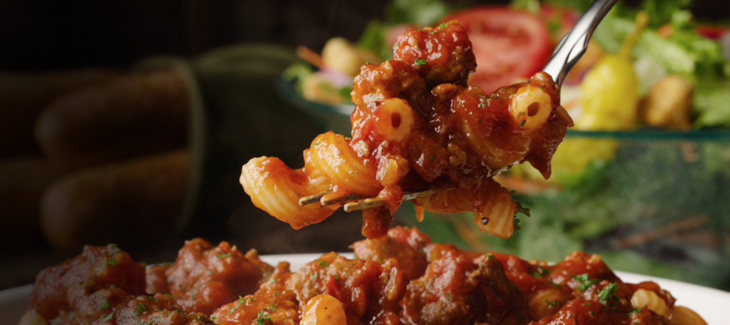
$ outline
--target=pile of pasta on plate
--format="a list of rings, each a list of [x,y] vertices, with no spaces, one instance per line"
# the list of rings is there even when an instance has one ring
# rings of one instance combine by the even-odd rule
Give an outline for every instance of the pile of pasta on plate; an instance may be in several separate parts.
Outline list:
[[[286,260],[274,266],[263,262],[255,250],[243,252],[223,241],[216,247],[201,239],[186,241],[174,263],[147,265],[137,262],[127,253],[113,245],[98,247],[87,246],[81,255],[39,273],[30,301],[30,308],[19,324],[219,324],[223,325],[324,324],[447,324],[451,325],[492,324],[518,325],[535,324],[635,324],[639,325],[706,324],[701,317],[688,308],[676,306],[674,297],[654,282],[632,284],[621,281],[599,256],[575,252],[560,263],[528,262],[512,255],[468,252],[451,245],[435,244],[417,229],[395,227],[380,239],[366,239],[353,244],[354,260],[335,253],[325,254],[295,270]]]
[[[377,65],[364,64],[354,82],[352,100],[356,107],[352,115],[352,137],[328,132],[315,138],[310,148],[304,150],[305,167],[293,170],[277,158],[261,157],[252,159],[243,166],[240,182],[256,206],[297,229],[324,221],[346,202],[354,198],[369,198],[362,201],[364,223],[362,233],[367,238],[382,238],[392,225],[393,215],[405,200],[413,198],[411,193],[429,193],[413,200],[421,219],[424,211],[447,213],[474,212],[476,223],[481,230],[508,239],[514,232],[515,216],[520,207],[512,199],[508,191],[491,178],[516,164],[528,162],[546,178],[550,176],[550,159],[573,121],[560,105],[559,88],[545,72],[537,73],[527,81],[500,88],[490,94],[468,84],[468,78],[477,68],[471,44],[464,28],[455,20],[437,26],[407,31],[399,37],[393,51],[393,59]],[[314,204],[300,206],[300,199]]]

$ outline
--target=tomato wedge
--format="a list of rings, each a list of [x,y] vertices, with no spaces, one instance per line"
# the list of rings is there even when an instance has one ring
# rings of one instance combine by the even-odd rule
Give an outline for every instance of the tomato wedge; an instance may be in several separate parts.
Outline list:
[[[470,38],[477,63],[477,71],[471,76],[470,84],[481,88],[487,92],[491,92],[500,87],[509,85],[517,81],[528,78],[535,73],[542,70],[551,56],[551,43],[549,31],[543,18],[529,13],[504,7],[480,7],[456,13],[449,17],[444,21],[458,20],[466,30]]]

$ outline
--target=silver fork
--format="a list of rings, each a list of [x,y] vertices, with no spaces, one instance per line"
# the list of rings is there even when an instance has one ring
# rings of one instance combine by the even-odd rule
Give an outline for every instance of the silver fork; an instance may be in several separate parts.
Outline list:
[[[561,40],[549,62],[543,70],[552,77],[554,82],[560,87],[569,72],[585,53],[593,33],[603,19],[619,0],[596,0],[581,17],[571,31]],[[300,198],[299,202],[302,206],[319,202],[323,206],[339,204],[344,204],[343,210],[350,212],[379,207],[385,204],[384,200],[377,198],[364,198],[356,196],[349,196],[342,198],[328,199],[326,195],[330,192],[322,192],[314,195]],[[433,189],[417,192],[405,193],[403,197],[404,202],[451,189],[450,187]]]
[[[602,20],[615,5],[619,0],[596,0],[581,17],[573,28],[561,41],[557,47],[550,61],[543,70],[551,76],[556,84],[560,87],[566,76],[577,63],[586,51],[591,38],[594,32]]]

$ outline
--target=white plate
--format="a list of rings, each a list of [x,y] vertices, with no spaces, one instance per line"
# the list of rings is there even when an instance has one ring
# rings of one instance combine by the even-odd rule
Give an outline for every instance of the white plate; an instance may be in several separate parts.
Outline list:
[[[723,291],[677,281],[654,277],[623,272],[616,273],[624,282],[635,283],[646,281],[654,281],[667,290],[677,299],[677,304],[691,308],[698,313],[711,325],[728,324],[726,309],[730,308],[730,293]],[[31,284],[11,289],[0,291],[0,325],[16,325],[19,319],[27,308],[29,296],[32,288]],[[271,255],[261,256],[262,260],[275,266],[279,261],[287,261],[291,263],[291,269],[296,270],[307,263],[316,259],[323,254],[295,254],[291,255]],[[348,253],[343,255],[351,258],[352,254]]]

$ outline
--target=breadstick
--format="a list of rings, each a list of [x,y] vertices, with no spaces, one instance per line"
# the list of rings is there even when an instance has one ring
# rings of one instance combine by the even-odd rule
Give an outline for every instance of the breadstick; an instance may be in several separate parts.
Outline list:
[[[33,126],[38,116],[46,105],[57,97],[74,90],[91,85],[102,84],[114,79],[119,73],[105,70],[80,70],[38,74],[0,74],[0,159],[20,156],[39,152],[39,148],[35,143],[33,132]]]
[[[175,223],[181,215],[188,188],[190,168],[190,156],[187,150],[160,154],[108,165],[86,169],[70,174],[53,184],[45,193],[41,202],[41,228],[46,238],[52,246],[62,251],[72,252],[80,250],[84,245],[114,243],[128,247],[141,246],[171,235],[175,227]]]
[[[180,74],[172,70],[133,74],[111,84],[88,88],[65,96],[52,103],[41,115],[36,123],[35,132],[36,138],[45,155],[55,162],[72,169],[97,165],[131,157],[182,147],[186,141],[189,102],[185,82]]]

